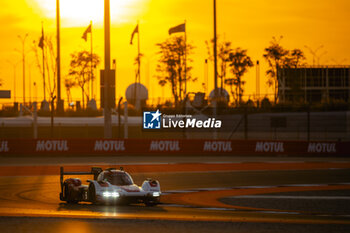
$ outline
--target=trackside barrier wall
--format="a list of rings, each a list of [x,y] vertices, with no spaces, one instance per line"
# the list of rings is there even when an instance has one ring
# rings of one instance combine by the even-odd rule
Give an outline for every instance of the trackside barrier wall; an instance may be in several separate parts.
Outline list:
[[[75,154],[90,155],[98,155],[137,154],[155,154],[160,153],[173,154],[219,154],[242,155],[277,155],[281,154],[292,155],[321,155],[350,155],[350,142],[311,141],[282,141],[260,140],[173,140],[151,139],[0,139],[0,155],[51,154],[64,154],[71,155]]]

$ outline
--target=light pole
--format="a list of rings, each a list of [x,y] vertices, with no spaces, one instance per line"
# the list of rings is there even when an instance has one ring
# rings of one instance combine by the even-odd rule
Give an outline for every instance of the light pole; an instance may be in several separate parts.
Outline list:
[[[56,22],[57,46],[57,61],[56,59],[57,65],[57,105],[56,107],[59,113],[63,111],[63,106],[61,98],[61,83],[60,56],[60,5],[59,0],[56,0]]]
[[[258,100],[260,96],[260,64],[258,59],[256,62],[256,99]]]
[[[36,62],[31,62],[33,63],[29,63],[28,75],[29,87],[29,102],[31,106],[32,103],[32,88],[31,75],[31,71],[32,65]]]
[[[323,53],[317,56],[317,65],[320,66],[320,61],[321,57],[325,55],[326,53],[327,55],[327,51],[324,51]]]
[[[214,44],[213,48],[214,60],[214,88],[215,98],[217,98],[217,35],[216,18],[216,0],[214,0]]]
[[[145,57],[147,60],[146,75],[146,79],[145,83],[148,90],[148,95],[149,97],[147,98],[151,99],[150,97],[151,89],[152,85],[150,84],[151,70],[151,64],[154,59],[154,58],[158,58],[155,56],[158,54],[153,54],[150,56],[145,56]],[[164,96],[163,94],[162,96]]]
[[[325,46],[321,45],[315,49],[311,49],[309,46],[305,45],[304,47],[308,49],[309,51],[313,56],[313,64],[315,67],[316,57],[317,59],[317,54],[318,50],[319,50]]]
[[[213,0],[213,4],[214,4],[213,8],[214,12],[213,11],[214,17],[214,44],[213,48],[214,58],[214,93],[213,110],[213,114],[215,118],[217,114],[217,102],[218,98],[217,81],[217,38],[216,13],[216,0]],[[215,129],[213,136],[214,139],[217,139],[217,133]]]
[[[113,59],[112,62],[112,69],[116,71],[114,72],[117,72],[117,63],[116,59]],[[117,96],[118,93],[116,88],[115,91],[115,95],[117,99],[118,95]],[[118,80],[115,80],[115,84],[117,81]]]
[[[28,33],[23,37],[19,35],[18,36],[19,40],[20,39],[22,43],[22,55],[23,71],[23,105],[25,105],[25,41],[28,36]]]
[[[110,103],[109,105],[110,99],[109,100],[110,94],[110,61],[110,0],[104,0],[104,36],[105,42],[104,40],[105,46],[104,45],[105,52],[104,50],[105,55],[105,59],[104,82],[104,137],[107,138],[111,138],[112,136],[111,114],[110,107]]]
[[[36,82],[33,83],[34,89],[34,102],[37,102],[37,87]]]
[[[204,73],[203,78],[204,76],[203,81],[204,86],[203,86],[205,94],[206,95],[208,95],[208,58],[205,58],[204,61],[204,71],[203,75]]]
[[[13,84],[13,92],[14,102],[16,102],[16,72],[17,66],[19,63],[19,61],[15,63],[14,63],[9,60],[6,61],[13,66],[13,76],[14,74],[13,81],[14,79]]]
[[[342,65],[346,60],[347,62],[347,59],[343,59],[340,61],[336,59],[332,58],[331,61],[335,63],[335,65],[341,66],[339,65]]]

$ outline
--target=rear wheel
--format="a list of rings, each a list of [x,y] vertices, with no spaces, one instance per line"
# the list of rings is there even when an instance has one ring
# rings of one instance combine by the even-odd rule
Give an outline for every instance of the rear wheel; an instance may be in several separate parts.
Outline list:
[[[88,192],[88,196],[89,200],[93,203],[96,203],[96,189],[94,184],[92,183],[89,184]]]
[[[68,184],[64,184],[63,189],[64,197],[65,201],[69,204],[74,204],[78,203],[78,201],[73,199],[71,193],[70,188],[69,190]]]

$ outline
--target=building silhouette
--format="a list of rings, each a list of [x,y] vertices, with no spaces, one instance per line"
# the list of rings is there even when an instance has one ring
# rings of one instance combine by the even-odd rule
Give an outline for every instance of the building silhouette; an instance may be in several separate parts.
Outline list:
[[[336,101],[346,102],[350,102],[350,66],[302,66],[304,67],[292,68],[278,68],[277,77],[278,75],[278,95],[280,103],[307,103],[311,104],[320,103],[328,103]]]

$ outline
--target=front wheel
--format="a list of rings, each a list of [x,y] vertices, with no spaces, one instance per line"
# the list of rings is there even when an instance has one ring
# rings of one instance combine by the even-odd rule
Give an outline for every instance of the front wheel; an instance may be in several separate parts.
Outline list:
[[[159,204],[159,200],[155,199],[151,199],[150,201],[150,199],[146,199],[144,202],[145,205],[149,207],[155,206]]]

